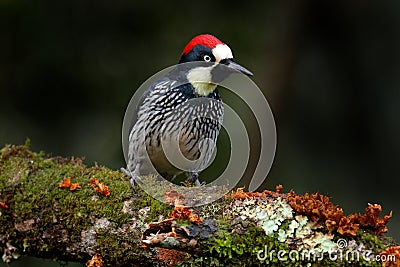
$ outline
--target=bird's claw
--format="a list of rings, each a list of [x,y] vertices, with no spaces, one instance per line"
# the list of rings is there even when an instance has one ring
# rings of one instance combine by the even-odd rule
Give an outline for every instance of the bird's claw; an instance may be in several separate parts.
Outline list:
[[[143,183],[143,182],[139,176],[138,175],[135,175],[131,176],[130,182],[131,186],[134,190],[136,190],[135,187],[135,183]]]
[[[200,182],[199,179],[199,174],[197,173],[191,173],[190,175],[193,183],[196,184],[194,185],[199,187],[202,186],[206,184],[206,182],[202,181],[204,182]]]
[[[135,183],[143,183],[142,179],[136,174],[135,173],[128,170],[124,168],[121,168],[121,171],[126,175],[129,177],[130,177],[130,183],[132,188],[136,191],[135,187]]]

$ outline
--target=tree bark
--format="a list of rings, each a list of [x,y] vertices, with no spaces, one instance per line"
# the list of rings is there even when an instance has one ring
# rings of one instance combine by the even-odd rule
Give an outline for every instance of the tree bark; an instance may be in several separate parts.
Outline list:
[[[3,261],[9,262],[23,255],[27,255],[58,260],[82,262],[90,266],[171,266],[179,264],[186,266],[242,266],[274,265],[289,266],[309,263],[346,265],[346,261],[333,260],[328,258],[315,259],[311,258],[288,260],[289,251],[294,250],[298,251],[313,250],[319,257],[324,245],[338,244],[339,240],[345,240],[348,250],[370,250],[373,255],[378,255],[387,248],[396,246],[394,241],[360,228],[356,235],[340,235],[336,230],[328,231],[324,221],[312,219],[306,212],[300,213],[291,207],[287,195],[277,192],[266,191],[256,194],[246,193],[240,190],[213,203],[191,209],[183,206],[174,207],[155,200],[139,188],[135,192],[123,173],[100,166],[86,167],[79,158],[46,157],[43,152],[35,153],[29,150],[29,144],[19,146],[7,145],[0,151],[0,249]],[[381,262],[369,262],[361,258],[356,265],[361,266],[380,266]],[[286,261],[276,254],[271,254],[271,250],[286,250]],[[164,192],[165,196],[171,198],[172,192]],[[350,247],[352,241],[356,242]]]

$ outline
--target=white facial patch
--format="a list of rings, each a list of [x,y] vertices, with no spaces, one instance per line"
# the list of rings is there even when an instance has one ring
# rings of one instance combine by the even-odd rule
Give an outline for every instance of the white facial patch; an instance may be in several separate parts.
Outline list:
[[[231,49],[225,44],[218,44],[213,50],[212,48],[212,52],[216,59],[216,62],[220,62],[221,60],[229,58],[233,58],[233,55]]]
[[[196,91],[196,93],[202,96],[206,96],[212,92],[213,92],[217,85],[211,82],[212,77],[211,72],[214,66],[209,66],[211,67],[199,67],[191,69],[188,73],[187,78],[189,82],[193,85]]]

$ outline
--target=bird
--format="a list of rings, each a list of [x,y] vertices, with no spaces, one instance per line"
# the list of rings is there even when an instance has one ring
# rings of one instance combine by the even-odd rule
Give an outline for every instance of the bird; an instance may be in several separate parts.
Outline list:
[[[222,100],[216,84],[228,76],[226,69],[236,72],[240,72],[248,76],[254,75],[249,70],[234,61],[232,51],[228,45],[211,34],[201,34],[190,40],[183,50],[179,61],[175,68],[163,77],[154,82],[143,94],[136,108],[136,114],[129,133],[127,163],[126,168],[120,168],[130,179],[131,186],[135,189],[135,183],[142,183],[140,176],[155,172],[167,180],[171,181],[183,172],[197,186],[204,185],[199,180],[199,174],[209,163],[215,150],[215,146],[223,120],[224,109]]]

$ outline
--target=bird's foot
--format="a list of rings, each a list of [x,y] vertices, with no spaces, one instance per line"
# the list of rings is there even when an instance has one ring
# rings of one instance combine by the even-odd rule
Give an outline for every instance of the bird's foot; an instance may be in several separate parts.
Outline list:
[[[135,183],[143,183],[142,179],[134,172],[132,172],[124,168],[119,169],[130,178],[130,183],[132,188],[136,191],[135,187]]]
[[[194,173],[190,173],[190,177],[192,181],[195,185],[196,186],[202,186],[206,184],[205,182],[200,182],[199,179],[199,174],[196,172],[192,172]]]

